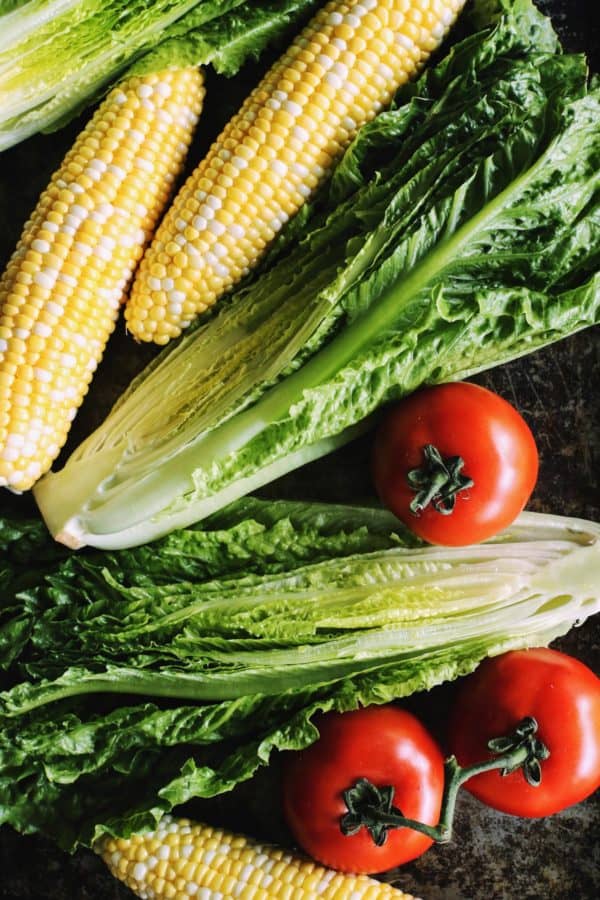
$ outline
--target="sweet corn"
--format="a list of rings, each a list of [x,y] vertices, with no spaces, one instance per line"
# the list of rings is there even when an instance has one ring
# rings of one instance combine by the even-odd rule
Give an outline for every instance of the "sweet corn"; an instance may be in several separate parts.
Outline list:
[[[201,71],[191,67],[127,80],[108,95],[57,170],[23,231],[19,244],[0,280],[0,484],[19,492],[30,488],[58,455],[115,323],[128,283],[169,197],[175,179],[182,166],[202,104],[204,91]]]
[[[155,831],[125,839],[104,838],[94,847],[117,878],[124,882],[137,896],[154,900],[222,900],[269,900],[273,898],[296,900],[388,900],[415,900],[411,896],[389,885],[361,875],[347,875],[327,869],[311,861],[295,857],[282,849],[253,842],[247,838],[184,819],[175,820],[165,815]]]
[[[390,102],[397,88],[419,70],[450,28],[466,0],[337,0],[326,5],[307,26],[244,103],[176,197],[141,264],[126,307],[127,326],[136,339],[164,344],[176,336],[254,265],[286,221],[312,195],[361,126]]]

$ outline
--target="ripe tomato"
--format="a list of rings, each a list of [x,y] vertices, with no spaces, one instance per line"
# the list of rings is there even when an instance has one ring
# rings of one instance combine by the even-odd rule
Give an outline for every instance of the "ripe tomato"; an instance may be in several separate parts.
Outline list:
[[[378,431],[374,443],[373,468],[375,487],[383,503],[416,534],[428,542],[456,546],[483,541],[507,527],[524,508],[536,483],[538,471],[538,453],[532,433],[520,414],[507,402],[493,392],[472,383],[457,382],[419,390],[391,409]],[[453,498],[441,503],[435,498],[419,512],[411,511],[410,506],[419,489],[409,484],[408,475],[430,482],[432,462],[426,459],[427,447],[434,447],[451,469],[453,458],[460,457],[465,465],[455,473],[473,480],[472,486],[457,491],[452,511],[448,513]]]
[[[381,872],[413,859],[427,850],[433,841],[417,831],[404,828],[390,830],[383,846],[377,846],[365,827],[347,837],[340,829],[340,820],[348,810],[342,793],[363,777],[379,788],[390,785],[395,789],[393,804],[405,816],[433,825],[438,823],[444,784],[444,762],[440,749],[426,730],[413,715],[389,704],[379,707],[373,706],[342,714],[332,713],[323,716],[317,723],[321,737],[310,747],[286,757],[283,773],[283,803],[286,819],[298,843],[313,858],[332,868],[361,873]]]
[[[528,784],[521,769],[504,776],[497,771],[476,775],[465,783],[466,789],[488,805],[501,811],[524,817],[538,817],[550,815],[583,800],[600,786],[600,679],[581,662],[558,651],[545,648],[510,652],[483,662],[473,675],[468,677],[459,693],[451,721],[450,748],[461,765],[468,765],[490,757],[487,740],[510,733],[524,716],[533,716],[539,725],[537,735],[550,752],[549,758],[541,762],[541,784],[535,788]]]

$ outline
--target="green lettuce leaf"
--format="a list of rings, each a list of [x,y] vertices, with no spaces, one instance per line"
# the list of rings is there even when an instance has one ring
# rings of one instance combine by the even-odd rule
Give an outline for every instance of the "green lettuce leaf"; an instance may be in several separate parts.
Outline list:
[[[312,13],[321,5],[319,0],[272,0],[268,2],[253,0],[236,5],[230,12],[208,22],[194,9],[164,31],[159,45],[132,66],[131,74],[144,74],[169,68],[175,65],[212,65],[215,71],[226,76],[235,75],[247,61],[258,59],[263,50],[292,40],[296,33]]]
[[[51,532],[71,546],[123,547],[141,543],[206,516],[290,470],[345,443],[370,425],[376,410],[425,384],[459,379],[530,352],[599,321],[600,181],[600,91],[588,91],[586,62],[581,56],[560,54],[546,19],[524,0],[506,1],[492,26],[466,38],[415,84],[400,90],[395,106],[361,130],[323,194],[295,219],[259,272],[227,299],[217,314],[158,357],[131,385],[96,432],[77,448],[62,470],[42,478],[34,494]]]

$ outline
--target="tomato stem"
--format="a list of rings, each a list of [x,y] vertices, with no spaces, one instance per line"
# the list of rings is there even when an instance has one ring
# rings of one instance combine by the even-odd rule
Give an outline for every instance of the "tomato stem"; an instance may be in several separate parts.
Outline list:
[[[500,770],[503,776],[522,768],[526,781],[534,787],[541,783],[542,771],[540,762],[548,758],[550,751],[536,736],[538,726],[534,717],[525,717],[517,726],[512,734],[491,740],[487,746],[496,754],[492,758],[469,766],[461,767],[453,755],[445,761],[445,786],[439,823],[433,826],[405,817],[400,810],[393,806],[394,787],[390,785],[378,788],[365,778],[361,778],[343,793],[348,812],[340,818],[340,829],[344,835],[353,835],[365,826],[377,846],[383,845],[387,839],[389,829],[405,827],[421,832],[436,842],[443,843],[451,840],[456,801],[461,786],[472,777],[487,771]]]
[[[468,476],[461,473],[465,461],[459,456],[443,457],[438,449],[432,444],[428,444],[423,447],[424,463],[422,467],[410,470],[407,474],[407,480],[409,485],[416,493],[409,506],[410,510],[414,515],[418,515],[431,503],[434,509],[442,515],[450,515],[454,510],[457,494],[461,491],[474,486],[474,481]]]

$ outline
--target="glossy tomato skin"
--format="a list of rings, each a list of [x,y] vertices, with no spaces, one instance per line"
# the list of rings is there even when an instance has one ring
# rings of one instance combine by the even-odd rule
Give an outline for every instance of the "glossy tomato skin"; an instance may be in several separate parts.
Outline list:
[[[483,662],[473,675],[468,677],[458,695],[450,726],[450,748],[461,765],[468,765],[491,757],[486,745],[489,739],[510,733],[524,716],[532,715],[538,723],[537,735],[550,751],[549,758],[541,762],[542,780],[538,788],[528,785],[521,770],[502,777],[497,771],[479,774],[466,782],[465,788],[486,804],[501,811],[523,817],[539,817],[551,815],[584,799],[600,787],[600,679],[580,661],[553,649],[532,649],[510,652]]]
[[[430,543],[457,546],[483,541],[509,526],[525,506],[537,481],[539,459],[534,438],[527,424],[515,408],[497,394],[472,383],[458,382],[421,389],[391,408],[376,434],[373,451],[373,476],[376,489],[382,502],[417,535]],[[423,448],[428,444],[434,445],[444,457],[460,456],[464,461],[463,473],[475,481],[473,486],[458,493],[454,510],[448,515],[442,515],[430,505],[416,516],[409,507],[415,495],[407,480],[407,473],[424,465]]]
[[[439,747],[424,727],[413,715],[394,706],[373,706],[341,714],[329,713],[316,722],[321,737],[305,750],[287,755],[283,772],[283,803],[286,819],[299,845],[314,859],[337,870],[371,874],[387,870],[417,857],[428,849],[432,841],[418,832],[404,828],[389,831],[386,843],[378,848],[364,826],[357,834],[346,836],[340,830],[340,819],[347,811],[342,793],[361,777],[367,777],[377,788],[391,784],[395,787],[394,804],[406,816],[430,824],[438,824],[444,783],[444,761]]]

